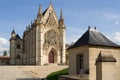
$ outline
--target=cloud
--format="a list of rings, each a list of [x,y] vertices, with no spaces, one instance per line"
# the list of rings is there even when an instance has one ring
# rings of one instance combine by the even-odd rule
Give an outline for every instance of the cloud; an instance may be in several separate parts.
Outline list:
[[[7,39],[0,37],[0,45],[5,45],[9,44],[9,41]]]
[[[111,39],[113,41],[118,44],[120,44],[120,32],[116,32],[112,34]]]
[[[106,19],[113,20],[120,20],[120,15],[114,14],[104,14],[104,16]]]
[[[107,13],[105,14],[103,14],[103,18],[109,20],[110,21],[114,21],[112,22],[116,25],[120,25],[120,15]]]
[[[115,23],[116,25],[120,25],[120,21],[116,21]]]
[[[0,54],[2,54],[4,50],[8,50],[7,51],[9,50],[8,45],[9,47],[9,41],[7,39],[0,37]]]

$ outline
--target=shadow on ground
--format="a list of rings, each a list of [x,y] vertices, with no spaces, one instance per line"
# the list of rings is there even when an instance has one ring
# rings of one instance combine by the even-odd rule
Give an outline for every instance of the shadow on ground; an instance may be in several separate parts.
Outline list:
[[[15,80],[42,80],[44,79],[36,78],[19,78],[17,79]]]

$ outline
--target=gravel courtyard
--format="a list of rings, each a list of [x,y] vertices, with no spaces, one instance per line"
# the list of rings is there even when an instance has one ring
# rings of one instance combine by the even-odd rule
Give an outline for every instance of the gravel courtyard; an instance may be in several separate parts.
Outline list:
[[[41,79],[46,77],[46,76],[52,72],[60,70],[68,67],[69,66],[61,65],[63,66],[53,65],[49,65],[45,66],[0,66],[0,80],[41,80]]]

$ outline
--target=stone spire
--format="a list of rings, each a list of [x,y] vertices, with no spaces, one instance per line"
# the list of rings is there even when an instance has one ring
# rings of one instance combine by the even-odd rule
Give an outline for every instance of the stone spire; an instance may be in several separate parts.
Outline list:
[[[61,9],[59,22],[59,26],[63,26],[62,27],[64,26],[64,21],[62,9]]]
[[[49,5],[49,7],[52,6],[53,8],[52,0]]]
[[[40,22],[41,21],[43,16],[42,13],[42,6],[40,4],[37,17],[37,21]]]
[[[13,29],[11,33],[11,37],[15,37],[16,33],[15,34],[14,26]]]
[[[39,12],[42,13],[42,6],[40,4],[39,8]]]
[[[62,8],[60,14],[60,19],[64,19],[63,18]]]

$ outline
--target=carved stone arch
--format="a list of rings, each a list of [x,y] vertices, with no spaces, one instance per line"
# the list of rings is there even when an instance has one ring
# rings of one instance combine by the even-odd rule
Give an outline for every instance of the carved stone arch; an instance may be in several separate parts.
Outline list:
[[[57,63],[58,54],[57,50],[53,47],[51,47],[50,49],[49,47],[48,54],[48,63]]]
[[[58,56],[58,49],[56,47],[53,46],[49,47],[47,51],[47,56],[52,49],[55,53],[57,53],[56,55]]]
[[[49,27],[44,30],[44,34],[49,31],[51,30],[55,31],[59,36],[60,34],[60,32],[58,28],[55,28]]]

